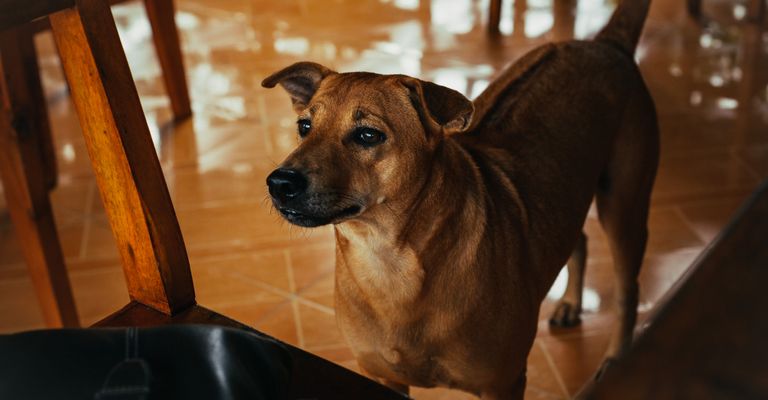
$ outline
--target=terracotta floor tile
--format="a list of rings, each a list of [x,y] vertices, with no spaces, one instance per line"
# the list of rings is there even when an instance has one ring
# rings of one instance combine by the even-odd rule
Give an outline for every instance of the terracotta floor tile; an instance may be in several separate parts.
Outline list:
[[[430,389],[420,388],[413,388],[410,390],[410,394],[414,399],[425,400],[463,400],[476,399],[476,397],[470,394],[456,390],[452,390],[441,388],[434,388]]]
[[[215,311],[255,328],[265,333],[285,342],[296,346],[300,345],[300,338],[290,303],[287,299],[278,301],[268,301],[248,302],[210,307]]]
[[[279,254],[275,263],[268,262],[263,265],[273,265],[268,268],[254,266],[252,270],[261,271],[257,274],[245,275],[237,270],[230,270],[229,260],[224,260],[208,262],[199,262],[192,266],[193,279],[195,280],[196,296],[200,303],[210,308],[216,308],[224,305],[257,302],[278,302],[286,299],[284,289],[274,286],[266,282],[275,282],[281,285],[285,285],[287,279],[284,272],[285,266]]]
[[[123,307],[130,301],[126,287],[123,271],[118,264],[112,267],[88,270],[81,270],[70,273],[70,279],[79,317],[82,326],[89,326]]]
[[[682,156],[662,159],[654,189],[653,204],[661,204],[675,200],[682,201],[698,199],[713,195],[750,193],[758,185],[758,177],[741,162],[737,158],[726,152],[701,155]]]
[[[752,145],[748,146],[745,148],[737,150],[738,155],[747,165],[756,174],[762,179],[768,178],[768,143],[768,132],[764,136],[766,142],[762,144]]]
[[[608,346],[609,334],[601,334],[561,337],[551,336],[542,338],[541,343],[545,351],[549,353],[554,362],[556,368],[559,372],[568,391],[571,395],[575,394],[592,375],[601,364]]]
[[[297,312],[301,320],[301,328],[303,332],[304,345],[309,349],[316,347],[325,347],[343,344],[344,340],[341,333],[338,328],[336,322],[335,314],[326,307],[315,307],[300,303],[296,303],[298,307]]]
[[[327,245],[320,245],[313,248],[309,247],[301,248],[291,251],[289,255],[295,283],[295,291],[303,295],[310,294],[325,294],[333,291],[335,259],[335,247]]]
[[[38,306],[38,302],[34,292],[31,280],[27,276],[19,279],[11,279],[0,281],[0,332],[7,333],[24,330],[40,329],[45,327],[41,310]]]
[[[719,199],[707,199],[694,203],[683,205],[680,208],[681,213],[702,240],[708,243],[714,239],[720,231],[735,214],[748,198],[741,196],[733,196]]]
[[[243,286],[243,292],[247,292],[249,288],[260,288],[274,291],[275,293],[288,294],[291,290],[291,284],[287,267],[285,251],[274,250],[270,251],[244,252],[215,256],[191,258],[193,277],[201,282],[205,282],[211,279],[218,279],[227,283],[231,282]],[[226,289],[226,284],[223,284],[221,296],[226,297],[234,293]]]

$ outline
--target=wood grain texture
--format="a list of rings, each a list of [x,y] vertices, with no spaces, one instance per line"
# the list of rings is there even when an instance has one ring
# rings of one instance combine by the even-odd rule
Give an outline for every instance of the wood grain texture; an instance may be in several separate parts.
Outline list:
[[[765,285],[768,280],[768,181],[737,214],[735,218],[702,254],[654,310],[647,323],[647,327],[639,336],[628,354],[611,365],[604,373],[602,380],[583,394],[585,399],[703,399],[720,398],[743,399],[768,399],[768,346],[764,345],[768,333],[768,321],[765,317]]]
[[[291,356],[292,372],[291,385],[288,399],[355,399],[378,400],[404,400],[408,397],[333,363],[286,343],[282,343],[288,350]],[[263,337],[279,341],[252,328],[200,306],[193,306],[175,316],[170,317],[137,303],[130,303],[114,314],[96,323],[95,327],[144,327],[174,324],[208,324],[232,327],[249,331]]]
[[[0,167],[8,209],[38,298],[41,305],[46,325],[50,327],[78,327],[78,318],[48,195],[50,186],[49,173],[41,157],[41,148],[45,149],[43,142],[47,139],[40,133],[47,129],[46,110],[39,108],[40,94],[28,89],[40,81],[30,33],[23,26],[0,33],[0,56],[2,60],[0,79],[0,91],[2,95],[2,112],[0,116]]]
[[[194,290],[185,247],[176,217],[125,56],[107,3],[100,0],[77,0],[75,8],[59,12],[50,16],[52,28],[83,131],[99,189],[122,260],[130,297],[134,300],[168,314],[173,314],[195,304]]]
[[[175,22],[175,9],[173,0],[144,0],[148,18],[153,31],[153,38],[158,58],[162,68],[162,74],[167,92],[170,98],[173,113],[176,120],[187,118],[192,113],[179,37]]]

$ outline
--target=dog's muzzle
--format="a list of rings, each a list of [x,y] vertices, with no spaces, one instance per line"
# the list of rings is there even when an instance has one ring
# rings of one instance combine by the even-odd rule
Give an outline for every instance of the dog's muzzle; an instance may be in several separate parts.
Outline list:
[[[267,179],[267,183],[272,200],[274,206],[288,222],[305,227],[314,227],[336,222],[359,214],[363,208],[362,204],[348,196],[337,193],[316,193],[308,191],[309,182],[306,176],[298,170],[281,168],[272,172]]]

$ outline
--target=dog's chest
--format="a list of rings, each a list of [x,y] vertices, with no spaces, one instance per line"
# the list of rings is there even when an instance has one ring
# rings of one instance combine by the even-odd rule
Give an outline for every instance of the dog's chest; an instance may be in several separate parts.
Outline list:
[[[352,302],[356,298],[367,298],[375,312],[386,315],[413,300],[420,293],[424,278],[424,271],[414,251],[406,246],[395,246],[375,235],[353,230],[339,230],[337,234],[337,290],[347,295]]]

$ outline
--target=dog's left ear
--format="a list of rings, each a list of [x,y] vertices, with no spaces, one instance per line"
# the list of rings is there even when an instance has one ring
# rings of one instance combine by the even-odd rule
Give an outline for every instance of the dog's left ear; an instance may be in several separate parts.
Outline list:
[[[335,72],[326,67],[316,63],[310,62],[299,62],[274,73],[262,81],[262,86],[268,88],[272,88],[279,84],[287,91],[291,99],[295,111],[300,112],[306,108],[310,100],[317,90],[322,80]]]
[[[461,132],[469,126],[474,110],[473,103],[458,91],[429,82],[405,76],[402,81],[404,86],[408,88],[411,101],[428,132],[439,132],[450,133]]]

